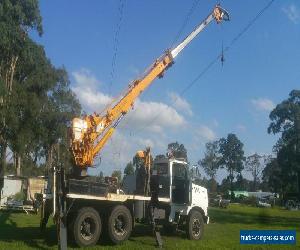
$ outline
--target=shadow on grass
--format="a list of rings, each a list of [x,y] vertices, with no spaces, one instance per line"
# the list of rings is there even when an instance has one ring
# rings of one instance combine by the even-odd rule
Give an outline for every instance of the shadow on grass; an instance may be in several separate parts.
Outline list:
[[[142,224],[136,224],[134,227],[130,237],[129,237],[128,241],[142,246],[146,246],[147,248],[152,247],[156,247],[156,241],[154,235],[152,231],[151,226]],[[109,237],[107,231],[104,227],[100,238],[100,239],[96,246],[107,247],[115,248],[116,246],[109,239]],[[68,238],[68,246],[75,249],[79,249],[79,247],[75,244],[74,239],[72,239]],[[150,242],[148,237],[152,237],[153,238],[152,242],[150,239]],[[162,236],[166,236],[163,233]]]
[[[266,226],[271,226],[275,227],[278,226],[292,228],[298,228],[300,225],[300,218],[286,218],[286,217],[270,215],[268,211],[264,209],[259,210],[257,214],[250,214],[245,212],[233,211],[229,211],[221,209],[214,209],[209,212],[211,218],[211,222],[223,224],[229,223],[248,224],[260,224]]]
[[[34,249],[40,249],[44,250],[57,246],[57,242],[56,227],[55,225],[48,226],[42,234],[38,225],[34,226],[28,225],[27,227],[26,222],[22,223],[22,219],[20,216],[20,221],[16,221],[15,216],[18,213],[14,212],[4,211],[6,212],[0,212],[0,241],[10,243],[14,243],[18,242]],[[148,247],[155,247],[156,243],[155,239],[150,226],[149,225],[137,224],[132,233],[129,241],[139,244],[145,245]],[[114,245],[110,242],[105,229],[103,230],[100,240],[96,246],[109,247],[114,248]],[[68,238],[68,246],[72,248],[79,249],[72,238]],[[152,241],[144,237],[149,237],[153,237]],[[25,214],[19,213],[22,217]]]
[[[7,242],[11,242],[20,241],[24,243],[24,245],[28,245],[30,247],[37,249],[47,249],[45,245],[49,247],[53,246],[57,244],[57,239],[55,231],[55,226],[49,227],[45,233],[41,233],[39,227],[30,227],[22,226],[18,227],[16,223],[10,218],[11,212],[0,212],[0,241]]]
[[[129,241],[137,243],[143,245],[141,246],[146,246],[155,247],[156,245],[156,240],[154,234],[150,225],[142,224],[136,224],[129,239]],[[146,236],[151,237],[154,239],[151,241],[147,240],[146,241],[144,237],[148,237]]]

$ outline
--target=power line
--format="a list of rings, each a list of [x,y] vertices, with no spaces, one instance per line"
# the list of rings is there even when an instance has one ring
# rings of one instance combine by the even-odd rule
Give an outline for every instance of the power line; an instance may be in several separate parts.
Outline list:
[[[119,16],[118,21],[116,27],[114,38],[114,42],[113,55],[112,59],[110,76],[109,87],[109,94],[111,94],[112,84],[114,79],[116,64],[117,57],[118,51],[119,40],[119,36],[122,24],[123,18],[123,14],[124,10],[125,0],[119,0],[119,4],[118,11]]]
[[[113,55],[112,59],[110,76],[109,85],[109,89],[108,91],[109,95],[112,95],[112,86],[115,75],[115,71],[117,58],[119,45],[119,37],[122,24],[123,20],[124,13],[124,9],[125,1],[127,0],[119,0],[118,11],[118,19],[115,32],[114,39]],[[116,146],[114,142],[111,137],[112,150],[115,151]],[[114,100],[104,109],[105,110],[111,106],[114,101]]]
[[[262,14],[264,14],[267,9],[272,5],[275,0],[270,0],[267,5],[262,8],[248,23],[231,41],[228,46],[226,46],[224,50],[213,59],[196,77],[180,92],[179,97],[176,97],[172,104],[172,105],[176,104],[180,97],[181,97],[206,73],[222,56],[224,52],[229,51],[234,44],[242,37],[257,20]],[[159,113],[146,125],[150,125],[158,119],[161,114]],[[145,129],[146,126],[144,126],[134,132],[138,132],[144,129]]]
[[[262,14],[270,7],[275,0],[271,0],[270,2],[257,13],[253,19],[251,19],[247,25],[232,39],[228,46],[226,46],[222,52],[217,56],[198,74],[195,79],[190,82],[180,93],[180,96],[183,96],[199,79],[222,57],[224,52],[229,51],[232,46],[241,38],[243,34],[245,34],[249,29]],[[175,100],[175,102],[174,105],[176,102]]]

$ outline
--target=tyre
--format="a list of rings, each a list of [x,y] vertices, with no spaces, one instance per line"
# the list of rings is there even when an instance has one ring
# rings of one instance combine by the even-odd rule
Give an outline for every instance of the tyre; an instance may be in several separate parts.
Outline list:
[[[108,231],[108,235],[112,243],[117,244],[119,244],[128,239],[131,233],[132,229],[132,217],[130,212],[126,206],[122,205],[118,205],[114,207],[113,207],[109,216],[107,226]]]
[[[98,213],[94,208],[89,207],[85,207],[80,209],[74,219],[75,219],[73,223],[69,224],[72,225],[73,229],[73,234],[76,244],[82,247],[91,246],[95,245],[98,241],[100,237],[102,229],[102,223],[100,217]]]
[[[191,214],[188,216],[186,225],[186,227],[187,225],[186,232],[188,239],[193,240],[198,240],[202,237],[204,229],[204,223],[202,215],[199,211],[193,210],[189,213]]]

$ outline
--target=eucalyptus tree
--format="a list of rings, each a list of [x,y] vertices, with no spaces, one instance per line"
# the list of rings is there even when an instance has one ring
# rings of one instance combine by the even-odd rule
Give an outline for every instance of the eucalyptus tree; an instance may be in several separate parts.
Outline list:
[[[259,155],[258,153],[254,153],[246,158],[245,165],[245,170],[251,173],[251,174],[253,178],[253,185],[252,190],[255,191],[256,191],[257,187],[257,184],[259,181],[263,170],[266,165],[270,160],[270,156],[264,155]]]
[[[207,142],[205,146],[206,150],[204,154],[204,158],[198,161],[198,165],[202,167],[207,176],[209,176],[211,185],[210,189],[212,192],[216,191],[216,179],[215,181],[217,171],[220,166],[219,141],[214,141],[212,142]]]
[[[14,90],[14,82],[15,73],[18,67],[20,54],[23,50],[30,30],[36,30],[40,36],[43,31],[41,21],[42,20],[39,9],[39,4],[38,0],[24,0],[20,1],[16,0],[2,0],[0,3],[0,31],[1,35],[0,44],[0,117],[0,190],[3,183],[2,179],[3,173],[6,161],[6,152],[8,141],[10,135],[7,129],[9,126],[6,117],[10,112],[10,97]]]
[[[220,164],[220,166],[224,168],[229,172],[228,177],[230,182],[230,186],[231,196],[233,196],[233,182],[235,175],[240,174],[241,174],[241,172],[244,168],[244,163],[245,159],[244,155],[243,144],[238,138],[235,134],[229,134],[228,133],[227,138],[221,138],[219,141]]]
[[[300,192],[300,90],[292,90],[290,93],[288,98],[277,105],[274,110],[270,114],[270,118],[271,122],[268,128],[268,133],[280,134],[280,138],[274,148],[277,158],[278,165],[281,170],[282,179],[286,185],[284,185],[287,191]]]
[[[169,143],[168,146],[168,150],[167,148],[169,155],[170,153],[173,157],[178,158],[182,158],[187,161],[187,151],[184,145],[182,144],[177,143],[179,142],[172,142],[174,143]]]

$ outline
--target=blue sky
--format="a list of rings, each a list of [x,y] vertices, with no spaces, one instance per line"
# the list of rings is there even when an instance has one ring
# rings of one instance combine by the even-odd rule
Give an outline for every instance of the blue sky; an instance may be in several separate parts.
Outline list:
[[[207,141],[226,136],[230,132],[236,133],[243,143],[247,155],[255,152],[262,153],[270,153],[277,137],[266,134],[269,121],[268,115],[274,106],[287,97],[291,90],[299,87],[300,72],[299,68],[300,52],[300,1],[275,1],[271,6],[254,24],[225,54],[226,63],[216,62],[174,105],[174,101],[190,82],[221,52],[222,42],[225,48],[232,40],[269,1],[230,1],[223,0],[220,4],[230,12],[231,21],[220,25],[212,24],[193,41],[176,59],[175,63],[166,73],[163,79],[156,80],[137,102],[134,109],[122,123],[118,130],[101,155],[101,163],[90,172],[97,174],[101,170],[108,174],[114,169],[123,169],[124,165],[131,159],[135,151],[150,145],[155,153],[164,153],[169,142],[178,141],[186,146],[191,164],[197,162],[203,155],[204,145]],[[40,5],[43,20],[44,34],[40,39],[34,32],[31,36],[45,47],[47,55],[56,66],[64,66],[69,73],[72,87],[87,112],[100,111],[111,99],[118,94],[172,44],[189,11],[195,0],[175,1],[116,0],[112,1],[83,1],[41,0]],[[180,40],[210,13],[216,1],[199,0],[182,33]],[[119,33],[114,77],[111,78],[112,60],[116,46],[114,42],[120,16],[120,3],[123,3],[123,14]],[[222,179],[226,173],[219,171],[218,180]]]

